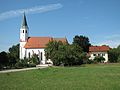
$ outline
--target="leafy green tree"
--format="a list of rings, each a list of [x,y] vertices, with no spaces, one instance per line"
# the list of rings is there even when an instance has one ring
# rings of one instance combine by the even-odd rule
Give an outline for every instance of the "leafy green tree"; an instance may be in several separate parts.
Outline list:
[[[83,61],[84,64],[89,64],[93,62],[90,60],[89,61],[89,57],[86,52],[83,52],[81,55],[81,57]]]
[[[52,60],[54,65],[60,65],[61,60],[60,62],[59,59],[60,61],[60,57],[58,57],[60,52],[58,51],[60,50],[58,50],[61,45],[63,45],[63,44],[60,40],[59,42],[55,41],[52,41],[48,43],[46,48],[45,49],[45,55],[47,59],[51,59]],[[56,58],[57,58],[57,59],[56,60]]]
[[[83,63],[83,59],[84,59],[82,54],[83,52],[80,46],[76,44],[68,45],[70,44],[65,44],[61,42],[51,41],[53,42],[48,43],[46,48],[45,51],[46,54],[44,54],[48,56],[47,57],[52,60],[54,65],[61,65],[62,64],[70,66],[71,65],[79,65]]]
[[[89,41],[89,38],[85,36],[79,35],[81,36],[76,35],[73,39],[73,44],[77,44],[82,48],[84,52],[88,52],[89,50],[89,46],[91,45]]]
[[[11,67],[12,67],[16,64],[19,59],[19,44],[15,45],[13,45],[13,46],[9,48],[8,59],[9,57],[9,63]]]
[[[112,49],[108,52],[109,62],[114,63],[116,63],[118,58],[120,54],[118,50],[116,49],[118,48],[114,48]]]
[[[111,49],[108,53],[109,57],[109,62],[114,63],[115,63],[119,62],[120,57],[119,59],[120,55],[120,45],[116,48]]]
[[[20,58],[19,57],[19,44],[15,45],[13,45],[13,46],[9,48],[9,51],[10,55],[16,59]]]
[[[63,43],[59,41],[60,42],[54,41],[52,41],[48,43],[46,48],[45,49],[45,53],[46,51],[45,55],[47,59],[52,58],[54,56],[55,52],[56,51],[57,51],[60,45],[63,45]]]
[[[67,57],[66,60],[68,60],[66,64],[68,63],[68,65],[79,65],[83,63],[83,60],[82,55],[83,51],[82,51],[81,47],[76,44],[71,44],[73,45],[69,45],[67,48],[65,53],[67,53],[66,56]]]

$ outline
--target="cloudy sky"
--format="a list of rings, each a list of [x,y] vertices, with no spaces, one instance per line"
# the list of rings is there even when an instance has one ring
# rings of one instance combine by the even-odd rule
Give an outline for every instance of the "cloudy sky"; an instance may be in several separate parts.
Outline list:
[[[106,44],[111,46],[112,47],[117,47],[120,43],[120,0],[0,0],[0,48],[0,52],[4,50],[7,51],[9,47],[10,47],[15,44],[19,43],[19,33],[22,20],[23,11],[27,13],[26,14],[29,30],[29,36],[43,36],[62,37],[67,37],[68,41],[72,44],[73,37],[76,35],[84,35],[88,37],[89,37],[91,44],[95,45],[99,45]]]

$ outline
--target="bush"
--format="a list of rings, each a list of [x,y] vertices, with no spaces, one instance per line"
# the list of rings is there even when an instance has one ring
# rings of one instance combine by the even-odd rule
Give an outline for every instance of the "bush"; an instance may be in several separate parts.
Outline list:
[[[24,68],[21,66],[23,66],[21,62],[17,62],[15,65],[15,68],[19,69]]]
[[[28,67],[36,67],[36,64],[28,64]]]
[[[27,61],[31,64],[36,64],[34,65],[39,64],[39,60],[38,55],[35,54],[31,57],[33,58],[31,58]]]
[[[105,58],[100,56],[98,56],[94,58],[94,63],[100,63],[105,61]]]
[[[0,65],[0,70],[2,70],[3,69],[3,65],[1,63]]]
[[[28,59],[21,59],[20,61],[19,59],[15,65],[15,68],[24,68],[29,66],[28,63]]]
[[[94,61],[90,59],[88,59],[83,63],[86,64],[90,64],[94,63]]]
[[[119,64],[120,62],[120,56],[119,54],[117,61]]]
[[[37,55],[33,55],[32,58],[28,59],[26,58],[19,60],[18,59],[16,65],[15,63],[15,68],[22,68],[31,67],[35,67],[37,63],[38,65],[39,61]]]

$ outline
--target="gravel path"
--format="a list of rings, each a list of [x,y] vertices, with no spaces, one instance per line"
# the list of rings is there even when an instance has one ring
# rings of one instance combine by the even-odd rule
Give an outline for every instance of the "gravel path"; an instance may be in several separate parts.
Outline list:
[[[38,69],[47,68],[47,66],[43,66],[45,67],[38,67],[28,68],[20,69],[16,69],[6,70],[0,71],[0,73],[6,73],[13,72],[24,71],[29,70]]]

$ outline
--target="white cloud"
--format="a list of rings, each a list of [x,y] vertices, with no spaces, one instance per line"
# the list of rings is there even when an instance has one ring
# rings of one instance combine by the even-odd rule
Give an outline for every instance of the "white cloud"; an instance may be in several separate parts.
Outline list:
[[[26,14],[30,14],[41,13],[50,11],[55,10],[63,7],[62,6],[60,3],[56,3],[58,4],[52,4],[44,6],[37,6],[30,8],[23,9],[13,10],[1,13],[0,14],[0,20],[4,20],[10,18],[19,16],[25,12]]]
[[[104,41],[97,44],[100,45],[108,45],[113,48],[116,48],[119,44],[120,46],[120,34],[114,34],[110,36],[106,36]]]
[[[113,48],[116,48],[119,44],[120,46],[120,40],[114,40],[116,41],[111,40],[107,40],[98,44],[99,45],[108,45]]]
[[[115,40],[120,38],[120,34],[115,34],[105,37],[106,39],[111,40]]]

